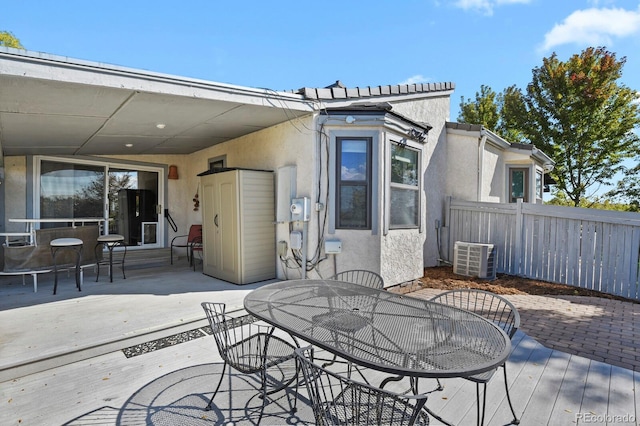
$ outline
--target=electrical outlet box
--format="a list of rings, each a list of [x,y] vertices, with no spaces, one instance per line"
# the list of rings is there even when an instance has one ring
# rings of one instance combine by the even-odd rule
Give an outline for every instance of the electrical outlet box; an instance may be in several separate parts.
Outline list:
[[[290,213],[291,211],[291,221],[310,221],[310,199],[307,197],[303,197],[301,198],[295,198],[291,200]]]
[[[340,240],[325,240],[325,253],[328,254],[336,254],[341,253],[342,249],[342,244]]]
[[[290,243],[291,249],[299,250],[302,249],[302,233],[298,231],[294,231],[290,233]]]
[[[277,251],[279,256],[281,257],[285,257],[287,254],[288,249],[288,245],[286,241],[280,240],[282,241],[278,241],[277,246]]]

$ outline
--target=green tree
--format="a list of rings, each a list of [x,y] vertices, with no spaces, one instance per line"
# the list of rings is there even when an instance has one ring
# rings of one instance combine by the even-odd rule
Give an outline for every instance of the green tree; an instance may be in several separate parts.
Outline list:
[[[526,138],[520,126],[520,117],[526,117],[527,113],[525,105],[524,97],[520,89],[514,85],[507,88],[502,92],[498,96],[499,121],[495,132],[508,141],[512,142],[527,143]]]
[[[499,110],[497,100],[497,95],[490,86],[481,85],[480,92],[476,92],[475,99],[468,98],[466,102],[461,96],[460,108],[460,112],[457,120],[462,123],[477,124],[482,125],[490,130],[494,130],[497,128],[499,119]]]
[[[637,163],[635,167],[629,168],[626,172],[624,177],[617,183],[617,187],[611,191],[609,191],[606,195],[620,200],[629,206],[629,210],[636,212],[640,212],[640,157],[636,158]]]
[[[461,113],[458,120],[483,125],[511,142],[533,143],[557,163],[551,174],[557,182],[555,189],[559,200],[567,199],[572,206],[582,206],[603,202],[593,197],[601,185],[610,185],[615,175],[625,170],[624,161],[635,156],[640,148],[640,138],[632,131],[640,125],[640,96],[638,92],[618,83],[627,58],[617,59],[615,54],[602,47],[591,47],[571,57],[566,62],[560,61],[554,52],[549,58],[544,58],[542,66],[532,69],[533,78],[524,92],[512,85],[497,95],[489,88],[482,86],[475,99],[460,103]],[[631,175],[619,186],[616,194],[630,198],[636,197],[636,201],[640,206],[640,180]],[[639,164],[634,173],[640,172]],[[492,112],[497,110],[497,119]]]
[[[602,47],[594,48],[590,47],[565,62],[560,61],[555,53],[550,57],[543,59],[543,66],[534,68],[532,81],[527,87],[522,114],[511,117],[515,124],[523,133],[526,140],[540,148],[557,163],[552,174],[557,183],[556,189],[565,193],[574,206],[579,206],[584,199],[592,197],[600,185],[609,185],[616,174],[624,169],[623,161],[636,155],[640,146],[640,140],[633,130],[640,122],[640,108],[637,92],[619,83],[626,57],[618,60],[615,55]]]
[[[15,37],[11,32],[5,31],[0,31],[0,46],[9,47],[13,48],[24,49],[18,38]]]
[[[497,93],[488,86],[482,85],[480,92],[476,92],[475,99],[468,98],[466,101],[461,96],[460,108],[460,112],[457,120],[462,123],[476,124],[480,124],[507,140],[511,142],[524,142],[524,136],[518,127],[514,117],[524,113],[524,104],[521,91],[515,86],[509,87],[502,92]]]

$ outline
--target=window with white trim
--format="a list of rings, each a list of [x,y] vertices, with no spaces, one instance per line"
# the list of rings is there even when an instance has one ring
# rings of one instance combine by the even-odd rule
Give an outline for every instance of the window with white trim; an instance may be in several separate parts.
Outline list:
[[[528,178],[529,168],[509,168],[509,189],[510,193],[509,200],[510,203],[516,203],[520,197],[524,202],[529,202],[528,192],[529,194],[529,187]]]
[[[417,228],[420,223],[420,182],[419,178],[420,174],[420,151],[397,143],[391,143],[391,150],[390,202],[390,220],[389,225],[391,229],[396,228]]]

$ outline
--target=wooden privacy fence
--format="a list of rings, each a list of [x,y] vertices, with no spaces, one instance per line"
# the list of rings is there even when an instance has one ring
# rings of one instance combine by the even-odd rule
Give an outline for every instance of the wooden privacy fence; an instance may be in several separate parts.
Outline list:
[[[453,248],[456,241],[495,244],[496,272],[585,288],[633,299],[640,300],[639,254],[640,250],[640,214],[634,213],[524,203],[508,204],[469,202],[449,199],[447,208],[448,250],[449,260],[453,261]]]

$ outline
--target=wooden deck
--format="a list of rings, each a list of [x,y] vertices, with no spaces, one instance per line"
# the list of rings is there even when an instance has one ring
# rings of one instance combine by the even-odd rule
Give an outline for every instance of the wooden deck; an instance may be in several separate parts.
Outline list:
[[[258,383],[254,378],[235,373],[231,380],[224,379],[213,410],[208,412],[203,411],[222,370],[212,337],[203,337],[128,359],[114,353],[3,383],[0,387],[4,402],[0,410],[0,423],[6,424],[41,424],[49,422],[56,424],[178,424],[203,425],[232,423],[238,425],[255,424],[259,414]],[[514,350],[507,365],[512,398],[522,425],[570,425],[575,424],[602,425],[637,424],[639,399],[635,391],[640,376],[632,371],[547,348],[519,331],[514,338]],[[461,379],[444,380],[445,390],[431,394],[427,406],[454,424],[473,425],[476,421],[475,384]],[[296,415],[289,414],[288,403],[283,395],[267,406],[261,424],[312,424],[313,420],[305,389],[301,388]],[[505,397],[502,374],[497,374],[489,384],[486,425],[506,425],[512,418]],[[431,389],[435,383],[431,380],[420,380],[421,390]],[[367,377],[375,384],[379,378],[377,372],[367,372]]]
[[[640,399],[635,390],[640,380],[640,375],[633,371],[547,348],[519,331],[514,338],[514,349],[507,365],[510,392],[516,413],[520,416],[522,425],[620,424],[636,425]],[[444,392],[434,392],[428,403],[431,409],[452,423],[462,425],[475,424],[475,384],[464,380],[446,380]],[[505,425],[512,419],[506,399],[502,374],[496,374],[488,386],[486,425]]]

